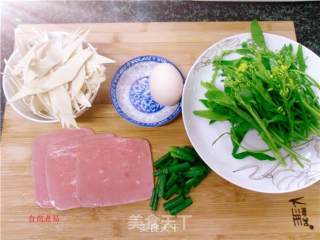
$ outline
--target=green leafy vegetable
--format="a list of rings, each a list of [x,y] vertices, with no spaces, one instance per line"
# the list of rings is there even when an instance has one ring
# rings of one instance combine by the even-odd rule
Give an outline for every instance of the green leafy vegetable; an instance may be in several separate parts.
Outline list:
[[[227,50],[213,60],[213,75],[211,81],[200,83],[206,89],[205,98],[200,100],[207,109],[194,111],[195,115],[209,120],[210,124],[220,121],[228,120],[231,124],[230,136],[233,146],[232,154],[235,159],[242,159],[250,156],[260,160],[278,160],[281,164],[286,165],[286,156],[290,157],[303,167],[302,158],[295,150],[295,146],[310,139],[312,135],[320,136],[320,107],[319,100],[312,88],[320,89],[320,85],[304,71],[307,67],[301,45],[296,52],[291,44],[285,45],[278,51],[272,51],[267,48],[262,31],[257,21],[251,21],[251,30],[252,40],[242,43],[241,49],[233,50]],[[258,151],[244,148],[241,144],[245,136],[250,130],[256,130],[267,145],[269,149]],[[220,90],[214,85],[218,77],[223,78],[224,90]],[[229,55],[235,53],[239,56],[232,59]],[[287,153],[284,155],[281,149]],[[228,61],[224,58],[228,56]]]

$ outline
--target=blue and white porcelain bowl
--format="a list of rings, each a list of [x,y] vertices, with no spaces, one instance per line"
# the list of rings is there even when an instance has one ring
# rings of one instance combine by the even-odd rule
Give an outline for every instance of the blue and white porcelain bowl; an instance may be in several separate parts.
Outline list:
[[[118,114],[128,121],[137,125],[145,127],[154,127],[161,126],[175,119],[181,113],[181,106],[180,102],[172,106],[165,106],[160,104],[153,99],[150,92],[149,83],[149,77],[154,67],[159,64],[164,63],[172,64],[180,73],[183,79],[185,79],[177,67],[171,61],[159,56],[148,55],[146,56],[140,56],[130,60],[121,66],[114,75],[111,84],[111,94],[112,102]]]

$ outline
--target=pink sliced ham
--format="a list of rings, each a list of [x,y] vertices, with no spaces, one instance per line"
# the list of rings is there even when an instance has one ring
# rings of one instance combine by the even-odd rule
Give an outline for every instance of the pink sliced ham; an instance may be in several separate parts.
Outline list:
[[[65,145],[61,147],[54,145],[48,148],[46,160],[46,179],[49,199],[53,207],[59,210],[65,210],[80,207],[80,203],[78,201],[75,193],[76,179],[76,163],[77,159],[74,153],[76,146],[72,145]]]
[[[39,136],[35,141],[33,145],[32,165],[33,179],[34,190],[36,202],[40,207],[51,208],[52,206],[49,198],[46,181],[45,160],[48,146],[62,141],[66,139],[79,138],[90,135],[92,135],[95,133],[90,129],[76,129],[72,130],[68,129],[69,130],[61,130],[51,133]]]
[[[61,210],[65,210],[80,207],[81,205],[78,199],[76,192],[77,181],[76,177],[77,167],[76,161],[77,162],[79,144],[83,143],[85,144],[88,139],[95,139],[112,137],[112,134],[96,134],[98,135],[88,136],[85,138],[70,138],[66,140],[54,144],[48,147],[47,151],[46,164],[46,179],[48,191],[49,198],[52,204],[56,209]]]
[[[47,208],[53,207],[59,210],[65,210],[80,207],[93,207],[123,204],[149,199],[151,195],[153,187],[152,161],[149,143],[146,140],[137,138],[126,138],[116,137],[111,134],[95,134],[91,129],[79,129],[75,130],[62,130],[41,136],[36,139],[33,146],[33,160],[32,162],[34,189],[36,197],[36,202],[39,206]]]
[[[108,206],[113,205],[124,204],[149,199],[151,195],[153,186],[152,161],[149,143],[143,139],[134,138],[106,137],[107,138],[92,139],[85,142],[79,148],[77,166],[77,195],[82,207]]]

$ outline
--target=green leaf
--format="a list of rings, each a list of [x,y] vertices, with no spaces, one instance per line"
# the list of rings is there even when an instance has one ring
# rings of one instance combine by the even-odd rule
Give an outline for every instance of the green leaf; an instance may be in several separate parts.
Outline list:
[[[280,114],[278,114],[274,115],[270,120],[267,120],[268,125],[269,124],[279,122],[286,122],[287,120],[287,119],[284,115]]]
[[[239,122],[235,122],[232,124],[231,133],[231,139],[233,144],[233,148],[232,155],[237,159],[242,159],[251,156],[259,160],[275,160],[274,158],[262,152],[256,151],[245,151],[238,153],[236,152],[239,150],[242,141],[245,136],[252,127],[248,122],[242,121],[237,121]]]
[[[208,120],[221,121],[228,120],[228,116],[224,115],[221,115],[210,110],[196,110],[198,111],[193,111],[194,114],[203,118],[210,119]]]
[[[238,119],[237,121],[232,123],[231,131],[230,136],[231,134],[231,138],[233,145],[233,153],[236,153],[238,150],[244,137],[247,133],[252,127],[249,123]]]
[[[251,156],[257,159],[262,161],[265,160],[273,161],[276,160],[275,158],[264,153],[260,152],[246,151],[244,151],[240,153],[234,153],[232,154],[234,158],[239,159],[243,159],[247,157]]]
[[[251,92],[249,88],[242,88],[238,91],[240,92],[238,93],[245,102],[250,102],[254,100],[254,98],[253,100],[254,96],[252,92]]]
[[[255,20],[251,22],[251,34],[254,41],[260,48],[265,48],[266,46],[266,45],[262,30],[259,24],[256,20]]]
[[[306,65],[304,58],[302,47],[301,45],[298,46],[297,55],[297,60],[299,67],[299,69],[303,72],[304,72],[307,66]]]
[[[257,94],[260,94],[264,101],[261,101],[261,104],[265,107],[263,108],[271,110],[273,108],[271,107],[276,107],[276,105],[273,101],[273,100],[268,91],[267,92],[263,85],[263,81],[262,83],[259,79],[256,79],[256,76],[252,77],[256,80],[254,86],[255,84],[255,89]]]
[[[214,61],[214,64],[218,66],[218,67],[223,66],[228,66],[235,67],[239,66],[240,60],[236,59],[237,60],[218,60]]]
[[[240,108],[236,108],[232,110],[238,115],[237,118],[238,119],[241,121],[245,121],[251,124],[251,126],[255,127],[256,125],[253,119],[247,112],[242,110]]]
[[[236,52],[237,53],[242,55],[246,55],[253,54],[253,51],[251,49],[247,48],[239,48],[241,49],[237,49]]]
[[[202,86],[207,89],[209,90],[220,91],[221,92],[213,83],[203,81],[201,82],[201,86]]]
[[[262,56],[261,61],[264,66],[267,70],[271,70],[271,67],[270,58],[266,56]]]
[[[204,95],[209,99],[207,100],[212,101],[218,104],[220,104],[227,107],[234,107],[235,105],[235,104],[232,98],[227,95],[219,90],[210,90]]]
[[[200,101],[205,107],[209,108],[209,101],[206,99],[200,99]]]
[[[280,54],[283,62],[285,65],[290,66],[292,65],[294,61],[293,52],[293,48],[291,44],[287,45],[284,45],[282,49],[280,50]]]

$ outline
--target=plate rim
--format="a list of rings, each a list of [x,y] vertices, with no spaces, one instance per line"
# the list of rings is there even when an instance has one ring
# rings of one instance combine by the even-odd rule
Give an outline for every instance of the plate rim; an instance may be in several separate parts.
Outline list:
[[[111,80],[110,88],[109,92],[111,97],[111,101],[114,108],[119,115],[128,122],[136,125],[142,127],[149,127],[147,128],[155,127],[159,127],[171,122],[178,117],[182,110],[181,104],[182,98],[179,102],[176,109],[171,115],[164,119],[160,121],[152,123],[147,123],[136,120],[130,117],[123,111],[118,102],[117,98],[116,89],[118,82],[125,71],[137,63],[146,62],[152,61],[151,58],[159,59],[159,61],[153,61],[160,63],[167,63],[171,64],[174,68],[178,70],[184,82],[185,82],[185,78],[179,68],[172,62],[166,58],[161,56],[155,55],[140,55],[142,56],[137,56],[130,59],[121,65],[114,74]]]
[[[196,151],[202,159],[205,159],[197,148],[197,144],[192,140],[190,130],[188,130],[186,121],[185,116],[186,107],[184,101],[184,97],[186,93],[187,84],[191,74],[204,55],[211,49],[215,47],[219,44],[230,39],[245,37],[251,36],[251,32],[245,32],[243,33],[235,34],[224,38],[214,43],[204,50],[195,61],[190,68],[186,77],[182,95],[181,105],[182,111],[182,116],[184,127],[190,142]],[[209,166],[205,160],[203,160],[209,167],[215,173],[220,177],[229,182],[243,189],[249,190],[254,192],[272,194],[281,194],[299,191],[308,187],[320,181],[320,179],[309,183],[300,188],[289,190],[265,191],[244,186],[226,176],[225,176],[213,167]],[[287,42],[301,45],[304,51],[308,51],[313,54],[320,59],[320,56],[318,55],[310,49],[294,40],[281,35],[270,33],[264,33],[263,34],[270,37],[281,38]]]

